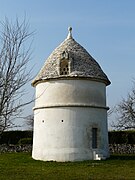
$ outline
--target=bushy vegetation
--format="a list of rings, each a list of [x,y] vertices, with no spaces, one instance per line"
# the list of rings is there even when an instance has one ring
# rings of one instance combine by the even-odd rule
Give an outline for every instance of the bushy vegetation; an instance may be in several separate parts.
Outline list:
[[[15,145],[19,143],[18,142],[21,140],[19,139],[27,138],[31,138],[31,142],[32,140],[33,132],[31,131],[7,131],[3,132],[3,133],[0,138],[0,144],[7,144],[7,145],[11,144]]]
[[[24,145],[31,144],[32,146],[32,138],[23,138],[19,140],[18,143],[20,145]]]
[[[135,131],[134,130],[130,131],[132,130],[128,131],[113,131],[109,132],[109,143],[112,144],[135,144]]]

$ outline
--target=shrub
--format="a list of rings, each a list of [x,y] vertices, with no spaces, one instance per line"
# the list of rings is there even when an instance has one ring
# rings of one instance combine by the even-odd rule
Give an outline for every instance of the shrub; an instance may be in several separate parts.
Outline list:
[[[23,145],[30,144],[32,145],[32,138],[23,138],[19,140],[18,143],[19,145]]]
[[[135,144],[135,131],[133,130],[131,131],[113,131],[109,132],[109,144]]]
[[[7,131],[3,132],[3,133],[0,138],[0,144],[7,144],[7,145],[11,144],[16,145],[20,139],[25,138],[32,138],[33,134],[33,132],[31,131]]]

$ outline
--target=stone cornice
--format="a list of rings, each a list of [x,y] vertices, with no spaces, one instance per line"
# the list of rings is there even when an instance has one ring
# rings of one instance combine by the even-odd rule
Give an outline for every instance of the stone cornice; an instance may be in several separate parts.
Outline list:
[[[75,103],[73,104],[50,104],[42,106],[37,106],[33,107],[33,110],[43,109],[47,108],[51,108],[66,107],[84,107],[93,108],[104,109],[109,110],[109,107],[105,106],[96,105],[88,104],[80,104],[76,103],[78,104]]]

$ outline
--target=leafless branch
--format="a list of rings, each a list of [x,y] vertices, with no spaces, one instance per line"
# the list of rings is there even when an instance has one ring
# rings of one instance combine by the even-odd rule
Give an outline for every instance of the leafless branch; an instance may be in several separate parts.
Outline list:
[[[115,127],[117,129],[123,129],[121,130],[128,129],[134,129],[135,127],[135,85],[134,85],[130,93],[128,93],[127,97],[122,99],[122,100],[116,107],[117,120],[116,123],[113,123],[113,127]]]
[[[26,44],[27,40],[31,37],[33,33],[29,33],[28,28],[29,30],[28,24],[25,20],[21,23],[20,24],[17,18],[14,24],[9,22],[7,18],[6,17],[5,21],[0,23],[2,29],[0,32],[0,132],[1,132],[10,127],[13,126],[12,118],[15,117],[21,113],[22,109],[24,106],[29,104],[31,102],[23,102],[22,99],[25,93],[26,93],[24,88],[23,87],[30,81],[31,77],[31,68],[29,71],[27,67],[30,60],[31,54],[30,49],[32,48]]]

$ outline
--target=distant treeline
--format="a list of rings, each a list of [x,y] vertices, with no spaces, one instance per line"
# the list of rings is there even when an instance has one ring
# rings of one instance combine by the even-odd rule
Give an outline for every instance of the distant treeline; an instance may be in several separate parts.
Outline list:
[[[7,145],[11,144],[15,145],[20,144],[18,143],[22,140],[28,139],[32,141],[33,136],[33,132],[31,131],[5,131],[5,133],[4,131],[0,137],[0,144],[7,144]],[[29,140],[28,142],[30,142]]]
[[[135,130],[130,130],[128,131],[112,131],[108,133],[109,137],[109,144],[135,144]]]
[[[25,144],[29,143],[28,144],[32,142],[33,136],[33,132],[31,131],[5,131],[7,132],[3,132],[3,133],[0,137],[0,144],[7,144],[7,145],[11,144],[16,145],[20,143],[20,142],[27,143]],[[109,137],[109,144],[135,144],[135,130],[131,131],[112,131],[108,133]]]

